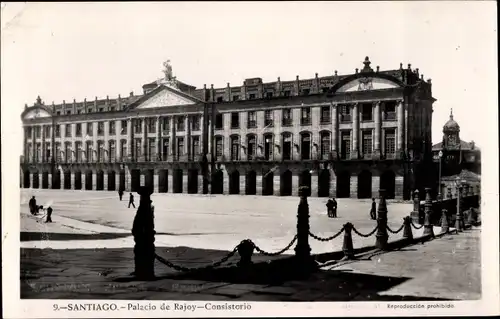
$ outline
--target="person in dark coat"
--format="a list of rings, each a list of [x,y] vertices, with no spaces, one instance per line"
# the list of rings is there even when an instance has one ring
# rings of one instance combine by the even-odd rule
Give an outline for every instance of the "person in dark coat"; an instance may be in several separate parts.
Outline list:
[[[47,214],[46,221],[44,222],[48,223],[52,223],[51,215],[53,210],[50,206],[47,209]]]
[[[118,193],[120,201],[122,201],[122,198],[124,193],[122,189],[119,189]]]
[[[370,216],[372,220],[376,220],[376,205],[375,198],[372,198],[372,200],[370,212]]]
[[[332,218],[333,216],[333,210],[334,202],[330,198],[327,202],[326,206],[327,208],[327,214],[329,218]]]
[[[31,196],[33,197],[29,200],[29,205],[30,213],[33,215],[35,215],[36,209],[37,209],[35,196]]]
[[[338,217],[337,214],[337,202],[334,197],[333,199],[332,197],[333,205],[333,211],[332,209],[333,216],[331,217],[336,218]]]
[[[134,202],[134,197],[132,193],[130,193],[128,208],[130,208],[131,204],[134,208],[136,208]]]

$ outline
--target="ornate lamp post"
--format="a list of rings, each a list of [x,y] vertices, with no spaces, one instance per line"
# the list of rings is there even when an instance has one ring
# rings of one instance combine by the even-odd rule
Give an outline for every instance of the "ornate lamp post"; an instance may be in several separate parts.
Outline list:
[[[440,200],[442,199],[441,190],[441,177],[442,171],[441,173],[442,161],[443,154],[442,150],[440,150],[438,155],[439,157],[439,170],[438,187],[438,200]]]

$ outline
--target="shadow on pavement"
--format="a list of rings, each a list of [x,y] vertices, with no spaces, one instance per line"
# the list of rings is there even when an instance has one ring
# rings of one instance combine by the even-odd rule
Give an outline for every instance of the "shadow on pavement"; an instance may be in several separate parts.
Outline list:
[[[64,233],[40,232],[21,232],[20,237],[21,242],[32,241],[48,241],[46,240],[55,241],[59,241],[82,240],[100,240],[113,239],[124,238],[132,235],[129,233],[104,233],[86,234]]]

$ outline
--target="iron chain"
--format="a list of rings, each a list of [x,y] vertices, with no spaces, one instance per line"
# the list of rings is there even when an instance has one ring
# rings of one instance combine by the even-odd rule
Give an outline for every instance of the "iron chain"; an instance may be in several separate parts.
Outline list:
[[[416,226],[413,222],[412,220],[411,224],[414,228],[418,230],[419,229],[420,229],[425,225],[422,225],[419,227]]]
[[[344,232],[345,228],[343,227],[342,227],[339,232],[330,237],[324,238],[318,236],[313,234],[314,233],[309,232],[309,235],[313,238],[319,241],[326,242],[332,240],[336,238],[341,234]]]
[[[353,228],[352,228],[354,232],[358,235],[362,237],[369,237],[374,234],[377,230],[378,228],[378,224],[371,232],[367,234],[364,234],[360,233],[353,225]]]
[[[392,230],[387,224],[386,226],[387,230],[392,233],[394,234],[398,234],[402,229],[403,231],[404,225],[404,224],[396,231]]]
[[[174,270],[186,272],[199,270],[216,268],[217,267],[224,263],[236,253],[237,249],[237,247],[236,247],[224,257],[220,260],[210,265],[199,267],[194,267],[192,268],[176,265],[160,256],[156,254],[155,255],[156,259],[160,262],[164,264],[168,267],[173,268]]]
[[[283,249],[277,252],[272,253],[266,252],[259,248],[256,244],[251,241],[256,251],[264,255],[269,256],[276,256],[282,254],[289,249],[294,244],[297,239],[297,235],[295,235],[291,242]]]

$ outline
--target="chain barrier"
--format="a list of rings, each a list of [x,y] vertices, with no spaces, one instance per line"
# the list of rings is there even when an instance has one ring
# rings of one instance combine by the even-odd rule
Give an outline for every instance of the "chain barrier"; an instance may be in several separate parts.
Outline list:
[[[184,272],[202,270],[215,268],[226,262],[228,259],[235,255],[236,252],[238,247],[236,247],[224,257],[220,260],[216,262],[206,266],[196,267],[191,268],[173,264],[173,263],[156,254],[155,253],[155,258],[160,262],[167,266],[167,267],[172,268],[175,270]]]
[[[411,221],[411,225],[416,229],[417,229],[417,230],[422,228],[424,225],[422,225],[419,227],[416,226],[413,222],[414,221]]]
[[[396,231],[392,230],[387,224],[386,226],[387,230],[392,233],[394,234],[398,234],[399,232],[403,230],[404,226],[404,224]]]
[[[339,232],[330,237],[324,238],[318,236],[313,234],[314,233],[309,232],[309,235],[313,238],[319,241],[326,242],[332,240],[336,238],[340,235],[345,231],[345,227],[342,227]]]
[[[352,230],[358,235],[362,237],[369,237],[374,234],[377,230],[378,228],[378,224],[371,232],[367,234],[363,234],[361,233],[353,226]]]
[[[289,249],[294,244],[297,239],[297,235],[295,235],[291,242],[283,249],[277,252],[272,253],[266,252],[257,246],[254,242],[250,240],[250,241],[253,245],[256,251],[264,255],[269,256],[276,256],[282,254]]]

